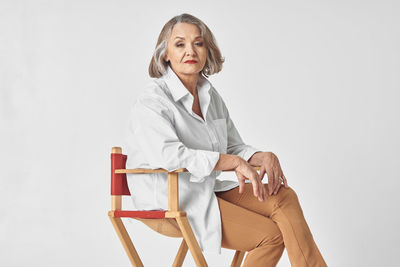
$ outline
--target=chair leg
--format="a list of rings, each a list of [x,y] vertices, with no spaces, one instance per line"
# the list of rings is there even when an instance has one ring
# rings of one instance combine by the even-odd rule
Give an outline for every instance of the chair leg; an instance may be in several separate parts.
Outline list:
[[[184,238],[181,243],[180,247],[176,256],[173,264],[172,267],[181,267],[183,263],[188,250],[188,247],[186,242]]]
[[[111,221],[126,252],[131,262],[134,267],[143,267],[143,264],[131,240],[121,219],[116,217],[109,216],[109,217]]]
[[[245,252],[243,251],[238,251],[238,249],[235,253],[233,260],[231,264],[231,267],[240,267],[245,254]]]
[[[192,229],[188,220],[186,216],[184,217],[177,217],[176,219],[179,226],[181,230],[183,237],[187,244],[192,255],[197,266],[198,267],[208,267],[207,263],[202,252],[196,239],[193,233]]]

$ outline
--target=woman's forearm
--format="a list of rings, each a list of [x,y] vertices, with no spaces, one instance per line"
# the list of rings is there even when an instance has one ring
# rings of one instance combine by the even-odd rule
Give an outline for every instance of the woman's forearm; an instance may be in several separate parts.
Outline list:
[[[241,158],[238,156],[230,154],[226,154],[220,153],[220,156],[218,161],[215,167],[214,166],[214,170],[234,170],[239,165]]]
[[[239,165],[240,161],[240,160],[244,160],[242,158],[236,155],[228,154],[223,154],[221,153],[218,161],[214,169],[215,170],[234,170]],[[248,161],[249,164],[253,166],[261,166],[262,160],[263,162],[264,157],[267,152],[257,152],[252,155],[252,156]]]

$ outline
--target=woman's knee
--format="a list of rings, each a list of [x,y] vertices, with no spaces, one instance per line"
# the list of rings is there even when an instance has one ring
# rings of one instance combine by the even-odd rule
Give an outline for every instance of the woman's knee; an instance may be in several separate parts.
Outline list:
[[[258,231],[259,235],[261,238],[257,244],[256,244],[255,248],[265,245],[272,246],[279,246],[283,244],[284,242],[282,233],[279,228],[275,223],[272,223],[268,222],[263,225],[259,225]]]
[[[282,234],[281,233],[275,236],[269,236],[262,239],[261,241],[254,249],[260,250],[266,249],[272,252],[278,250],[282,253],[285,247],[285,246]]]
[[[260,246],[264,244],[270,245],[274,245],[278,246],[283,244],[284,243],[283,236],[281,232],[280,232],[273,236],[269,236],[267,237],[259,244]]]
[[[284,190],[282,191],[287,194],[285,195],[288,197],[294,198],[297,198],[297,195],[295,191],[292,187],[288,186],[290,187],[285,188],[287,187],[284,187],[280,188]]]

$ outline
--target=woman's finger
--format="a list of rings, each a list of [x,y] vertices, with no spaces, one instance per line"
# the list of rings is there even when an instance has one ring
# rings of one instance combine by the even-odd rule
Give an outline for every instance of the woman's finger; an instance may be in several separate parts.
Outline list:
[[[282,174],[283,181],[286,188],[288,188],[289,187],[287,181],[286,177]]]
[[[264,201],[265,200],[264,191],[264,187],[260,179],[259,181],[258,179],[260,191],[260,195],[259,196],[261,201]]]
[[[254,179],[251,179],[251,182],[253,186],[253,193],[255,197],[258,197],[259,195],[259,186],[256,180],[257,179],[252,178]]]
[[[260,172],[259,177],[260,175],[260,180],[262,180],[264,178],[265,172],[266,174],[265,167],[263,166],[260,167]]]
[[[239,182],[239,193],[241,194],[243,192],[245,185],[245,179],[243,175],[239,173],[238,172],[239,180],[238,178]]]
[[[261,184],[260,178],[258,173],[256,171],[255,174],[254,179],[258,186],[258,197],[259,201],[262,201],[262,196],[263,196]]]
[[[261,166],[260,171],[260,178],[261,182],[263,178],[264,180],[265,172],[265,167],[263,166]]]
[[[281,186],[281,181],[279,181],[276,188],[275,187],[274,195],[276,195],[279,190]]]
[[[276,188],[278,185],[279,183],[280,185],[280,178],[279,180],[280,174],[281,173],[277,170],[275,170],[274,173],[274,182],[273,193],[275,192]]]
[[[277,179],[275,179],[274,188],[273,189],[273,193],[271,194],[276,194],[276,190],[278,187],[280,183],[280,181],[278,177]],[[279,176],[275,176],[277,177]]]
[[[266,190],[265,184],[261,183],[261,186],[263,190],[263,194],[262,197],[263,195],[263,200],[266,200],[267,192],[267,188]]]
[[[269,195],[272,195],[273,191],[274,182],[274,178],[273,171],[271,170],[268,172],[267,170],[268,178],[268,187]]]
[[[282,177],[283,181],[284,184],[287,189],[289,187],[287,181],[286,177],[285,176],[282,171],[282,169],[280,165],[280,163],[277,164],[279,164],[279,168],[281,173],[280,177]]]

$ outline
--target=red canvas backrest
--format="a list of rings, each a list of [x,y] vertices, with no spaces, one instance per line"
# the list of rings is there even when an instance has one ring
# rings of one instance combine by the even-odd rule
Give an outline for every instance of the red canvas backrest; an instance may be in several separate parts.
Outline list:
[[[126,165],[127,155],[122,154],[121,149],[122,148],[113,148],[111,155],[111,195],[130,195],[130,192],[127,183],[126,173],[116,174],[115,171],[117,169],[125,169]]]

